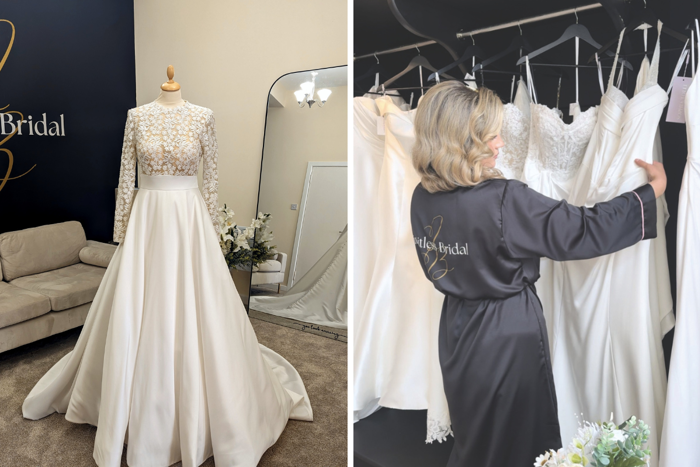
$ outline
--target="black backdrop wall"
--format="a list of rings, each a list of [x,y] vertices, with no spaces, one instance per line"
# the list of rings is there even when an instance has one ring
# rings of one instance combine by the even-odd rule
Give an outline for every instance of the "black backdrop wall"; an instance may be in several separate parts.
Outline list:
[[[111,242],[115,204],[115,189],[118,183],[122,139],[128,109],[136,106],[133,1],[106,0],[98,2],[83,0],[36,0],[29,4],[19,1],[3,1],[0,7],[0,20],[10,21],[15,27],[15,36],[6,61],[0,71],[0,121],[0,141],[13,131],[20,115],[8,111],[20,111],[27,122],[22,124],[19,132],[1,145],[0,161],[0,181],[9,178],[0,191],[0,232],[71,220],[81,221],[89,239]],[[12,40],[12,26],[7,22],[0,22],[0,61]],[[11,173],[6,175],[12,159]]]
[[[591,1],[553,0],[524,1],[510,0],[354,0],[354,55],[358,56],[382,50],[435,39],[452,49],[452,54],[440,44],[422,47],[420,51],[437,69],[453,62],[453,54],[460,56],[465,48],[473,43],[470,38],[460,41],[453,38],[460,29],[467,31],[595,3]],[[687,154],[686,125],[665,122],[665,112],[660,127],[668,184],[666,196],[671,217],[666,228],[669,265],[675,302],[676,232],[678,197]],[[603,0],[605,7],[578,13],[579,22],[587,27],[595,40],[602,44],[617,36],[624,20],[629,21],[645,4],[644,0]],[[666,25],[689,36],[690,32],[685,29],[693,18],[700,17],[700,3],[696,0],[647,0],[646,4]],[[573,15],[522,25],[522,32],[535,49],[557,39],[577,19]],[[683,43],[662,33],[661,44],[662,51],[659,82],[664,87],[668,86]],[[509,46],[514,36],[519,34],[518,27],[473,36],[475,43],[483,48],[488,56],[495,55]],[[533,67],[538,100],[553,108],[556,104],[558,77],[542,67]],[[580,102],[582,110],[598,104],[601,96],[596,68],[580,69]],[[381,82],[403,70],[417,51],[413,50],[378,56],[381,68]],[[363,95],[374,83],[374,75],[358,80],[377,61],[373,58],[355,60],[355,95]],[[574,68],[560,68],[563,75],[559,108],[567,115],[569,103],[575,102]],[[574,64],[574,45],[571,41],[538,57],[537,62]],[[496,91],[504,101],[509,101],[511,76],[484,74],[484,85]],[[624,75],[622,87],[631,97],[642,55],[630,55],[628,59],[636,69]],[[636,54],[643,52],[643,33],[635,32],[623,46],[623,53]],[[396,88],[419,86],[418,71],[414,70],[391,85]],[[518,57],[516,53],[493,64],[491,68],[513,72]],[[595,50],[581,41],[580,63],[584,63]],[[672,330],[663,341],[668,365],[673,334]],[[657,31],[649,30],[649,51],[653,50]],[[604,80],[607,84],[609,69],[604,69]],[[604,66],[611,66],[612,59],[603,60]],[[411,91],[403,91],[407,101]],[[414,106],[421,91],[416,91]],[[395,16],[396,9],[405,15]],[[424,71],[425,80],[429,73]],[[476,75],[480,85],[481,77]]]

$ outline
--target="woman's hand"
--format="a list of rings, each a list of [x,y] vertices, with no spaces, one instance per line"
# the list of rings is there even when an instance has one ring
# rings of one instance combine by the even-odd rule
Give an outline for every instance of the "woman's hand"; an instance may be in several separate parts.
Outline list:
[[[667,183],[667,180],[664,168],[662,163],[655,161],[651,164],[647,163],[640,159],[635,159],[635,163],[646,171],[649,179],[649,182],[652,186],[654,190],[656,198],[662,195],[665,191]]]

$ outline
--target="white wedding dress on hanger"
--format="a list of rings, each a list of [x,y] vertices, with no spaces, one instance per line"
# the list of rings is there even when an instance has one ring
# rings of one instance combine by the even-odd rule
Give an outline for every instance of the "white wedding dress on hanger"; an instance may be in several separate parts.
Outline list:
[[[698,235],[700,226],[700,132],[700,74],[693,68],[693,79],[687,90],[685,98],[685,108],[688,154],[680,191],[678,213],[677,244],[677,263],[676,326],[670,365],[663,432],[660,450],[660,467],[672,467],[697,464],[693,448],[700,437],[698,422],[700,418],[700,345],[698,339],[700,328],[700,242]],[[700,38],[700,24],[695,19],[696,39]]]
[[[505,103],[501,136],[505,145],[500,150],[496,162],[496,166],[506,178],[520,180],[528,151],[530,127],[530,107],[531,101],[527,87],[523,80],[519,80],[513,103]]]
[[[612,412],[616,422],[620,423],[633,415],[650,425],[649,446],[652,452],[651,466],[656,467],[666,388],[665,367],[661,342],[663,337],[660,301],[650,290],[650,283],[657,280],[651,259],[655,258],[651,240],[641,242],[614,254],[588,260],[562,263],[563,290],[559,321],[552,355],[554,376],[559,400],[559,415],[564,439],[570,439],[577,429],[576,416],[581,414],[585,420],[607,420]],[[646,172],[633,162],[637,158],[650,162],[653,158],[653,144],[660,117],[667,102],[666,92],[657,85],[659,46],[658,39],[647,78],[638,93],[628,101],[612,84],[612,76],[601,104],[599,121],[586,154],[586,164],[593,164],[593,171],[584,171],[591,178],[586,181],[577,180],[577,188],[588,187],[575,194],[578,202],[582,193],[587,193],[586,205],[591,206],[648,183]]]
[[[380,113],[384,117],[385,139],[385,151],[376,200],[375,218],[371,232],[373,240],[381,247],[376,252],[373,274],[364,307],[354,323],[354,400],[355,420],[361,419],[380,407],[413,410],[428,410],[427,441],[444,440],[451,433],[449,417],[438,356],[438,326],[444,296],[435,290],[431,283],[426,281],[416,254],[410,222],[409,210],[413,191],[420,179],[411,162],[411,150],[415,141],[413,121],[416,110],[404,111],[385,97],[376,100]]]
[[[99,467],[119,467],[124,443],[128,443],[126,459],[130,467],[167,466],[181,460],[184,467],[197,467],[213,454],[217,465],[255,467],[265,450],[277,441],[289,418],[312,420],[312,411],[304,385],[295,369],[282,357],[259,343],[231,278],[219,244],[217,145],[213,111],[185,101],[184,105],[168,109],[154,102],[129,110],[124,137],[113,240],[120,242],[101,282],[76,345],[39,380],[25,400],[22,409],[25,418],[40,419],[55,412],[64,413],[67,421],[97,425],[93,456]],[[201,158],[204,166],[202,192],[198,189],[197,172]],[[140,165],[139,191],[134,195],[136,161]]]
[[[611,411],[616,404],[606,387],[610,384],[605,376],[614,373],[610,347],[607,343],[608,325],[606,317],[608,299],[611,293],[610,280],[613,264],[613,254],[586,260],[569,261],[559,264],[562,282],[561,301],[555,313],[558,318],[551,345],[553,371],[557,393],[559,421],[563,440],[573,439],[578,429],[578,416],[588,420],[607,420],[609,415],[604,418],[589,418],[599,413],[592,407],[601,407]],[[606,90],[601,99],[597,121],[574,181],[568,200],[573,205],[590,206],[603,199],[590,202],[597,187],[602,184],[619,148],[624,109],[629,101],[628,97],[614,85],[614,80],[623,30],[621,36]]]
[[[376,100],[379,96],[371,94],[353,98],[353,175],[352,179],[353,193],[353,221],[350,225],[355,256],[353,260],[353,289],[354,307],[353,314],[356,325],[359,321],[369,289],[373,273],[375,260],[379,247],[372,234],[374,226],[374,213],[377,206],[377,194],[384,155],[384,146],[383,119],[380,115]],[[388,96],[399,106],[405,104],[400,96]],[[356,330],[355,336],[359,337]]]
[[[532,99],[528,151],[523,170],[522,179],[529,187],[551,198],[558,200],[568,199],[583,157],[595,127],[598,116],[598,106],[592,107],[577,115],[572,123],[568,124],[563,121],[558,110],[538,103],[529,62],[526,58],[526,71],[530,93]],[[540,277],[535,284],[538,296],[541,301],[547,327],[549,344],[552,357],[556,337],[554,330],[558,328],[558,317],[557,310],[561,309],[562,272],[561,263],[543,257],[540,262]]]

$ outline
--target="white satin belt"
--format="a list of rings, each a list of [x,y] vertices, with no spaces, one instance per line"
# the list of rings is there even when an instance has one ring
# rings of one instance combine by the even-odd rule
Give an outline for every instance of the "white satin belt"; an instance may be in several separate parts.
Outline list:
[[[139,189],[170,191],[183,190],[187,189],[198,188],[198,180],[196,175],[190,176],[160,175],[153,176],[140,174],[139,179]]]

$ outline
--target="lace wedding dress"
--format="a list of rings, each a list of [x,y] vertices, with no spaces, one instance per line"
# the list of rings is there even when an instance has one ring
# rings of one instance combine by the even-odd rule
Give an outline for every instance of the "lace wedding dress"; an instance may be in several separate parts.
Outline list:
[[[526,60],[526,70],[531,98],[532,96],[528,151],[521,180],[531,188],[550,198],[557,200],[567,200],[573,187],[575,178],[596,124],[598,116],[598,106],[592,107],[581,113],[570,124],[566,124],[560,116],[559,110],[538,104],[530,67],[529,60]],[[537,294],[541,301],[546,322],[550,348],[552,355],[557,337],[554,332],[558,325],[559,316],[556,311],[560,309],[562,284],[562,274],[561,263],[543,257],[540,262],[540,277],[536,282]]]
[[[501,135],[505,145],[500,149],[498,158],[496,160],[496,166],[507,179],[521,179],[524,166],[528,151],[530,127],[530,108],[531,100],[526,86],[521,79],[518,84],[514,101],[505,105]]]
[[[29,419],[40,419],[54,412],[64,413],[67,421],[97,425],[93,456],[99,466],[119,467],[124,443],[128,443],[126,459],[129,466],[168,466],[181,460],[184,467],[197,467],[213,454],[217,465],[255,467],[265,450],[277,441],[289,418],[312,420],[312,412],[304,385],[295,369],[281,356],[258,343],[219,246],[217,198],[218,185],[216,128],[212,111],[185,101],[184,105],[168,109],[154,102],[129,111],[125,131],[113,239],[120,242],[95,296],[76,346],[41,378],[24,401],[23,416]],[[202,191],[198,190],[197,169],[202,158],[204,170]],[[138,194],[133,190],[137,160],[141,168]]]

